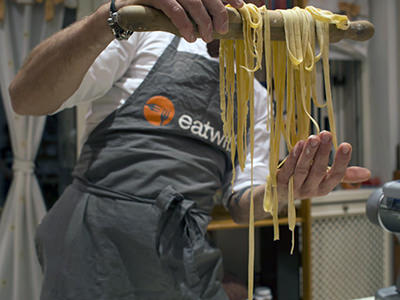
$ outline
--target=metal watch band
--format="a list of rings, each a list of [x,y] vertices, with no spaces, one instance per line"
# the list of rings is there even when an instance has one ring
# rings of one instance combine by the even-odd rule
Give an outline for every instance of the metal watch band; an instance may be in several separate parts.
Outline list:
[[[110,16],[107,20],[108,24],[110,27],[112,32],[116,39],[121,40],[127,40],[133,33],[133,31],[125,30],[118,24],[117,19],[118,14],[116,8],[115,4],[115,0],[112,0],[110,4]]]

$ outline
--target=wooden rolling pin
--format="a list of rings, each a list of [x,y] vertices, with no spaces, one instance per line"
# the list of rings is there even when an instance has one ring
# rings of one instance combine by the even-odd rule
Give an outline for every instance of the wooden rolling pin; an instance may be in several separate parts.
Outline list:
[[[124,29],[138,32],[153,31],[164,31],[179,35],[179,31],[166,15],[162,11],[149,7],[137,5],[123,7],[118,11],[116,19],[119,25]],[[359,41],[365,41],[371,38],[374,33],[374,27],[372,23],[364,21],[358,21],[350,22],[350,27],[346,30],[337,29],[334,24],[330,24],[330,43],[338,42],[343,39],[349,39]],[[242,23],[240,13],[235,9],[227,7],[229,19],[229,30],[227,34],[222,35],[215,32],[213,34],[214,39],[242,39]],[[285,40],[283,16],[277,11],[269,10],[270,23],[271,29],[271,40]],[[196,31],[196,36],[200,37],[199,33]]]

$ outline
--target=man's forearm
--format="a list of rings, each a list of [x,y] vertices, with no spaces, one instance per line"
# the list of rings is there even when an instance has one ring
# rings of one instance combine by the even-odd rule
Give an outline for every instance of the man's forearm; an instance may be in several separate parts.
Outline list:
[[[237,192],[233,194],[229,204],[229,210],[232,217],[235,222],[241,224],[248,223],[249,219],[250,206],[251,192],[251,188],[247,188],[243,193]],[[263,208],[263,202],[265,189],[265,185],[254,186],[254,214],[255,220],[265,219],[271,216],[270,214],[265,212]]]
[[[67,99],[77,90],[84,76],[89,68],[96,58],[114,38],[107,24],[108,10],[107,5],[103,5],[92,15],[59,32],[43,42],[34,49],[10,85],[9,90],[14,110],[19,114],[40,115],[47,114],[53,112]]]

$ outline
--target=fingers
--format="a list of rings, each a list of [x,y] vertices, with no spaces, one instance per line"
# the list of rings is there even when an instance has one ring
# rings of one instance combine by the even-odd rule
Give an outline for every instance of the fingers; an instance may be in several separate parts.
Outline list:
[[[351,148],[350,144],[344,143],[339,146],[332,168],[327,172],[329,162],[329,158],[332,148],[332,136],[330,132],[324,131],[317,135],[312,135],[305,141],[299,142],[289,156],[283,167],[278,172],[277,177],[279,194],[283,196],[287,191],[287,187],[290,177],[293,176],[294,182],[294,189],[295,197],[300,199],[323,195],[329,193],[342,179],[345,175],[351,155]],[[356,174],[349,172],[349,175],[357,178],[369,175],[361,172]],[[300,150],[299,154],[295,155],[296,150]]]
[[[194,29],[193,25],[188,16],[183,6],[178,2],[174,0],[168,0],[160,1],[156,0],[150,2],[151,5],[161,10],[169,17],[172,22],[178,29],[181,35],[189,42],[193,42],[197,39],[194,34]]]
[[[303,185],[308,176],[316,154],[319,148],[320,142],[320,136],[313,135],[308,138],[295,168],[294,177],[294,183],[295,187],[299,187]]]
[[[212,35],[213,31],[223,34],[227,33],[229,28],[228,19],[228,15],[227,11],[223,2],[219,0],[177,0],[187,12],[197,25],[200,35],[205,42],[211,42],[213,39]],[[226,2],[237,8],[239,8],[245,4],[242,0],[232,0]]]
[[[228,19],[228,14],[224,4],[229,4],[233,7],[238,9],[244,5],[244,0],[230,0],[226,1],[218,0],[120,0],[116,2],[117,9],[129,5],[144,5],[153,7],[163,11],[166,16],[168,16],[172,23],[176,26],[183,38],[184,38],[189,42],[194,42],[196,39],[194,26],[191,20],[197,25],[201,38],[206,42],[210,42],[212,39],[212,35],[213,31],[223,34],[227,33],[229,28]],[[255,0],[255,2],[259,2],[262,0]]]
[[[332,147],[332,136],[330,132],[324,131],[319,134],[320,140],[320,144],[316,152],[310,169],[306,179],[303,182],[302,190],[306,193],[313,190],[317,186],[318,186],[325,176],[327,171],[327,167],[329,162],[329,157]]]
[[[324,131],[317,135],[310,136],[306,141],[299,141],[289,155],[285,163],[277,173],[278,194],[281,202],[286,201],[287,197],[289,179],[293,175],[294,183],[294,191],[296,199],[302,199],[325,195],[332,191],[341,181],[351,183],[357,183],[367,180],[371,174],[368,169],[360,167],[348,167],[351,158],[352,146],[347,143],[343,143],[338,147],[332,167],[328,171],[329,158],[332,148],[332,136],[330,132]]]
[[[325,178],[321,183],[319,188],[321,194],[326,194],[334,188],[338,184],[339,184],[345,175],[349,162],[351,158],[351,153],[352,149],[350,144],[346,143],[342,143],[338,148],[332,167],[328,172]]]
[[[227,33],[229,27],[228,20],[228,14],[222,0],[166,0],[162,1],[158,0],[152,0],[154,1],[149,1],[151,5],[163,11],[171,20],[178,29],[181,35],[189,42],[194,42],[196,38],[195,35],[195,29],[191,20],[192,19],[197,26],[201,38],[206,42],[211,42],[213,31],[223,34]],[[230,4],[235,8],[239,8],[244,5],[243,0],[231,0],[226,2]]]
[[[284,186],[288,184],[289,179],[294,173],[298,159],[299,155],[302,153],[305,143],[304,141],[299,141],[295,146],[291,152],[290,152],[288,157],[283,166],[278,170],[277,175],[277,179],[278,185]]]
[[[287,197],[288,189],[288,183],[290,178],[294,173],[298,159],[303,150],[305,143],[304,141],[299,141],[295,146],[288,156],[284,164],[277,172],[277,179],[278,193],[279,203],[286,204],[288,199]]]
[[[265,5],[265,0],[250,0],[246,1],[246,3],[250,3],[254,4],[258,7],[260,7],[264,5]]]
[[[224,34],[228,32],[229,26],[228,13],[225,7],[222,2],[213,0],[203,0],[204,3],[207,9],[210,14],[213,24],[214,30],[220,34]]]
[[[369,179],[371,175],[371,173],[368,169],[360,167],[353,166],[346,169],[345,175],[342,181],[346,183],[357,183],[365,181]]]
[[[193,19],[197,25],[200,35],[204,41],[208,43],[212,41],[212,34],[214,29],[212,20],[205,5],[210,1],[192,0],[179,0],[179,1],[183,7]],[[223,5],[220,1],[213,1],[213,3],[208,3],[213,10],[213,12],[220,15],[220,19],[218,20],[224,19],[223,21],[227,22],[227,14],[226,10]],[[211,13],[211,9],[209,12]],[[218,11],[218,13],[215,12]]]

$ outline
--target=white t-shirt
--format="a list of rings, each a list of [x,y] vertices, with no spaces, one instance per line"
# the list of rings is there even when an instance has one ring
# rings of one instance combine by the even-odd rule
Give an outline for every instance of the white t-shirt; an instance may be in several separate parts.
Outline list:
[[[98,57],[85,76],[79,88],[57,111],[72,107],[81,103],[90,103],[90,108],[86,118],[86,125],[83,140],[85,140],[91,131],[108,115],[120,107],[139,86],[157,60],[175,36],[164,32],[136,32],[126,41],[113,41]],[[264,87],[256,80],[255,85],[255,149],[253,162],[254,166],[254,185],[264,184],[268,173],[269,134],[266,130],[267,93]],[[194,53],[201,55],[211,60],[217,60],[208,55],[206,44],[200,39],[193,43],[189,43],[181,39],[178,47],[178,51]],[[246,168],[242,172],[238,166],[233,190],[238,190],[250,186],[250,153],[247,153]]]

